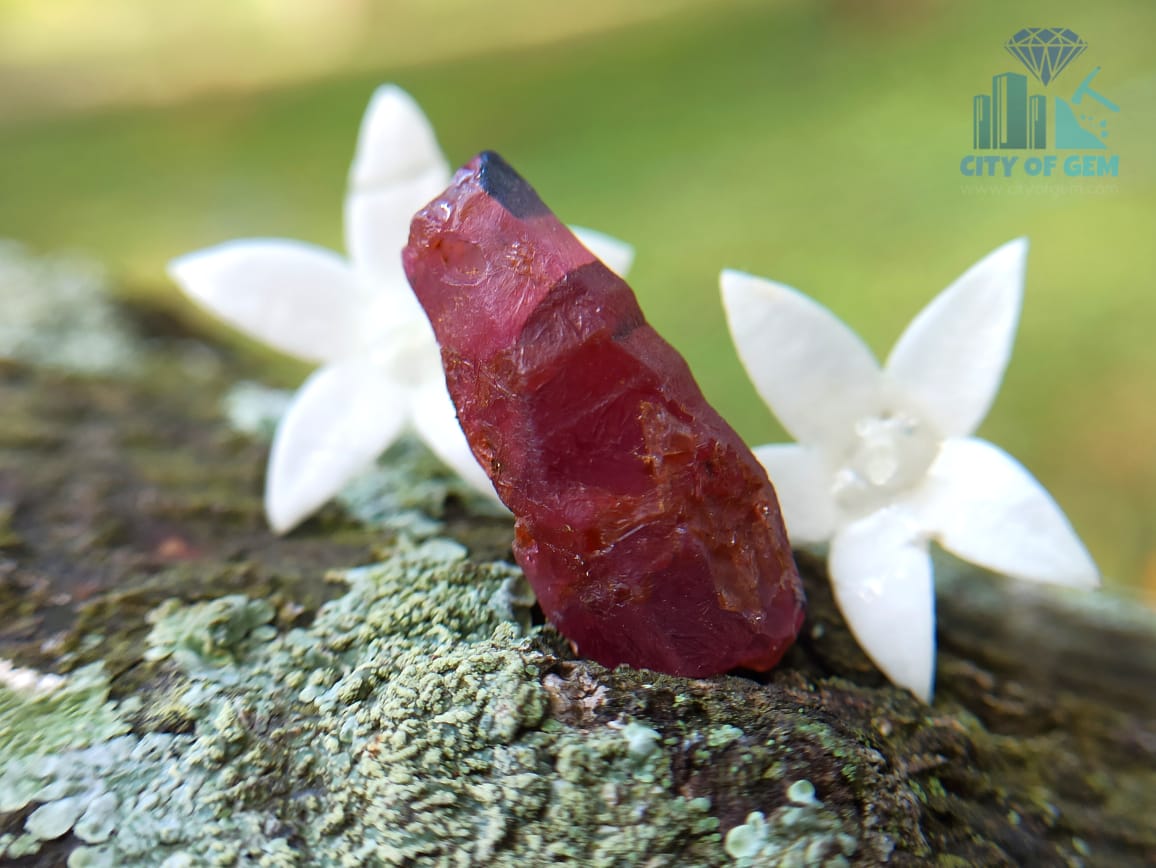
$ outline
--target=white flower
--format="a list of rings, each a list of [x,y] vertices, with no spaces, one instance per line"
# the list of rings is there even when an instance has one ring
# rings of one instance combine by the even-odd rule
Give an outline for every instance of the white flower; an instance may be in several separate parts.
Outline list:
[[[237,240],[186,255],[171,262],[169,273],[190,297],[232,325],[290,355],[322,365],[300,388],[274,436],[267,476],[265,503],[269,523],[278,532],[288,531],[321,506],[387,448],[410,425],[441,459],[477,488],[496,497],[483,469],[478,465],[459,426],[445,383],[434,333],[407,282],[400,260],[413,214],[446,188],[452,175],[428,121],[414,100],[397,86],[385,85],[375,91],[361,125],[345,208],[347,258],[304,242],[276,239]],[[589,230],[574,229],[582,241],[614,270],[624,275],[634,255],[628,245]]]
[[[860,645],[891,680],[929,701],[932,692],[935,654],[934,599],[929,543],[932,539],[958,556],[985,568],[1021,579],[1090,588],[1099,584],[1098,570],[1056,503],[1022,466],[998,447],[971,436],[986,414],[998,390],[1010,354],[1021,305],[1027,242],[1023,238],[1004,245],[979,262],[929,304],[906,329],[881,370],[868,348],[828,310],[790,287],[734,271],[722,272],[723,301],[738,353],[761,396],[798,443],[762,446],[754,449],[777,489],[791,541],[798,546],[831,540],[828,564],[836,600]]]

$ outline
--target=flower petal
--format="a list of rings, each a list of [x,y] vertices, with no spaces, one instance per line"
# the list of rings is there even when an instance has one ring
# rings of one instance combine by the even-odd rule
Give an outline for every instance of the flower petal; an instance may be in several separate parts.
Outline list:
[[[1028,241],[1022,238],[1003,245],[976,264],[918,314],[899,339],[885,365],[886,373],[916,400],[944,436],[966,436],[974,431],[987,413],[997,393],[1010,356],[1021,307]]]
[[[447,173],[448,168],[429,120],[412,97],[396,85],[388,84],[378,87],[372,96],[361,123],[350,179],[351,191],[370,192],[427,174],[436,168]]]
[[[496,492],[488,476],[476,459],[458,421],[455,408],[443,380],[439,378],[428,382],[413,394],[413,424],[422,439],[439,458],[465,481],[477,490],[500,503]]]
[[[401,252],[408,239],[410,224],[415,213],[445,188],[450,180],[449,166],[439,147],[431,124],[412,97],[394,84],[378,87],[371,99],[362,122],[350,175],[350,190],[345,202],[345,228],[347,249],[356,270],[376,291],[389,294],[388,303],[404,304],[413,300],[401,265]]]
[[[570,231],[577,237],[579,241],[609,268],[621,277],[626,277],[633,263],[635,253],[633,247],[629,244],[606,234],[586,228],[577,226],[569,226]]]
[[[364,302],[347,264],[340,256],[322,248],[292,240],[255,239],[232,241],[176,258],[169,263],[168,272],[188,296],[233,326],[279,350],[308,361],[329,361],[348,351]]]
[[[728,322],[739,356],[760,395],[790,434],[803,444],[837,449],[844,444],[855,423],[878,399],[881,377],[876,360],[863,342],[827,309],[791,287],[732,270],[724,270],[721,277],[722,296]]]
[[[278,427],[272,445],[266,487],[266,512],[270,524],[277,533],[287,532],[333,497],[351,478],[368,466],[391,444],[408,421],[406,390],[384,376],[380,368],[362,360],[351,360],[322,367],[306,380]]]
[[[931,561],[927,547],[911,514],[899,507],[887,507],[845,527],[834,537],[829,554],[829,568],[836,601],[859,645],[893,683],[911,690],[923,701],[931,701],[935,655],[935,619]]]
[[[922,519],[944,548],[964,559],[988,569],[1025,580],[1062,584],[1082,588],[1096,588],[1100,579],[1097,568],[1058,505],[1033,476],[1011,456],[994,445],[975,438],[947,439],[932,465],[916,500]]]
[[[408,241],[410,225],[415,213],[446,188],[449,181],[448,170],[438,168],[415,177],[397,181],[386,187],[369,192],[351,192],[344,201],[346,245],[355,271],[366,287],[371,289],[377,298],[389,306],[402,305],[415,310],[421,310],[410,288],[401,263],[402,251]]]
[[[823,542],[831,538],[836,526],[836,510],[831,491],[831,479],[819,451],[797,444],[773,444],[756,447],[752,450],[766,470],[776,490],[792,545],[802,545]]]

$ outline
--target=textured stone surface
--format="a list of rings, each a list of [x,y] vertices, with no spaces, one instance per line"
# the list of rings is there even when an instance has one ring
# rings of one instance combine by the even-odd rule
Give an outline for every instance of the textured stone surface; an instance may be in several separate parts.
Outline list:
[[[777,663],[803,623],[803,595],[771,485],[759,463],[728,424],[709,406],[679,354],[647,324],[629,287],[581,245],[520,176],[495,154],[483,153],[457,174],[448,191],[416,216],[404,260],[409,277],[441,343],[448,384],[470,444],[517,520],[514,551],[551,622],[576,643],[580,653],[611,667],[623,663],[679,675],[706,676],[741,667],[765,671]]]
[[[512,523],[464,512],[451,492],[436,517],[471,557],[443,541],[417,553],[380,529],[357,528],[331,507],[286,539],[265,528],[259,482],[263,446],[229,433],[219,415],[220,380],[188,378],[187,341],[162,344],[139,380],[95,380],[0,363],[0,654],[68,685],[0,707],[0,726],[22,747],[0,753],[0,862],[31,868],[82,866],[461,864],[472,861],[505,868],[557,863],[640,868],[799,864],[799,855],[827,865],[1153,865],[1156,859],[1156,620],[1133,603],[1022,585],[938,562],[939,670],[933,708],[888,684],[858,649],[834,606],[821,562],[799,557],[810,603],[801,638],[768,677],[691,680],[573,660],[565,642],[533,613],[512,569],[483,563],[507,555]],[[274,604],[277,637],[261,636],[261,600]],[[190,653],[145,660],[177,639]],[[80,799],[85,809],[67,835],[45,842],[75,815]],[[387,563],[364,570],[328,570],[374,559]],[[816,803],[801,804],[802,780],[810,783]]]

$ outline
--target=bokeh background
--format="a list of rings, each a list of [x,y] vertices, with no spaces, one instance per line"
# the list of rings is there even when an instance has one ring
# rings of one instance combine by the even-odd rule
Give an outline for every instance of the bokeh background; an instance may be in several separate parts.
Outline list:
[[[450,159],[459,164],[484,147],[502,151],[566,221],[602,229],[636,245],[632,282],[651,321],[685,354],[709,397],[751,442],[785,439],[747,382],[728,338],[716,285],[720,267],[738,267],[794,285],[832,307],[883,356],[913,314],[974,261],[1009,238],[1027,234],[1032,242],[1025,310],[1004,389],[980,433],[1017,455],[1059,500],[1116,590],[1156,605],[1156,32],[1156,5],[1149,0],[951,3],[946,0],[651,0],[544,3],[534,0],[208,0],[183,5],[136,0],[0,0],[0,237],[14,237],[45,251],[78,249],[107,263],[121,288],[192,318],[198,317],[163,275],[166,259],[234,236],[287,236],[339,247],[345,176],[362,110],[375,85],[394,80],[415,95],[432,119]],[[1020,27],[1055,25],[1078,31],[1091,45],[1051,89],[1064,96],[1098,64],[1095,88],[1121,105],[1108,139],[1121,167],[1117,179],[969,179],[960,175],[959,160],[971,151],[971,101],[999,71],[1023,71],[1002,45]],[[292,386],[304,371],[269,356],[262,360],[270,380]]]

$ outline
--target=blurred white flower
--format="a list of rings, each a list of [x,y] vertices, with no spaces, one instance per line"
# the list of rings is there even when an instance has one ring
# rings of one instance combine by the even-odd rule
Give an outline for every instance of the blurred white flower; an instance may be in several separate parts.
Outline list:
[[[170,263],[169,273],[190,297],[235,327],[285,353],[321,365],[301,386],[275,433],[267,475],[265,502],[268,519],[275,531],[285,533],[322,506],[411,426],[437,455],[477,489],[495,497],[487,475],[477,463],[462,432],[446,388],[435,336],[403,273],[401,257],[413,215],[446,187],[452,175],[427,118],[413,99],[397,86],[384,85],[374,93],[362,122],[345,202],[346,257],[300,241],[276,239],[237,240],[185,255]],[[582,241],[612,269],[625,274],[634,254],[628,245],[589,230],[574,229]]]
[[[967,561],[1019,579],[1093,588],[1100,582],[1097,568],[1054,500],[1022,466],[998,447],[971,436],[986,414],[998,390],[1010,354],[1021,305],[1027,241],[1020,238],[992,252],[930,303],[905,330],[882,369],[864,343],[828,310],[790,287],[734,271],[722,272],[722,297],[739,356],[763,399],[798,443],[762,446],[754,449],[777,489],[791,541],[798,546],[830,540],[828,567],[836,599],[859,644],[891,680],[928,702],[933,688],[935,648],[934,593],[929,546],[930,539]]]

